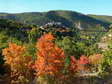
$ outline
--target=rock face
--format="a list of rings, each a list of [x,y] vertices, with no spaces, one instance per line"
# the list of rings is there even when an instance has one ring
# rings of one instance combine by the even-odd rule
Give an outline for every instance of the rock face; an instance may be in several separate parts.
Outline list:
[[[80,20],[79,22],[75,24],[76,28],[80,29],[78,30],[83,30],[84,28],[82,26]]]

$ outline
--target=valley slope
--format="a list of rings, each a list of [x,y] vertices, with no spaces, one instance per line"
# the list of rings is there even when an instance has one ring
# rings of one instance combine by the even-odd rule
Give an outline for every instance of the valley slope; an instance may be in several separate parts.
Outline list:
[[[13,20],[26,24],[34,24],[40,26],[44,25],[50,22],[60,22],[65,26],[70,28],[73,27],[84,30],[88,29],[91,30],[95,30],[93,29],[97,30],[100,27],[108,28],[109,23],[107,22],[105,22],[101,20],[96,19],[96,18],[91,17],[80,13],[72,11],[66,11],[59,10],[55,11],[41,12],[34,12],[18,13],[14,14],[4,13],[0,13],[0,18],[3,19],[8,19]]]

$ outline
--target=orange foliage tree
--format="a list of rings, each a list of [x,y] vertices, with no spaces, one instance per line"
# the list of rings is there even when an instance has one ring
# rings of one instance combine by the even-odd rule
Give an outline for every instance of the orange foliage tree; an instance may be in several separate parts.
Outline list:
[[[103,60],[103,55],[101,54],[92,54],[94,55],[90,55],[89,58],[89,62],[94,65],[96,65],[100,64]]]
[[[56,46],[54,42],[53,44],[53,40],[54,38],[52,34],[48,33],[48,34],[43,35],[38,41],[36,45],[37,50],[38,49],[36,54],[37,56],[37,61],[36,59],[34,67],[35,69],[37,74],[36,74],[37,76],[44,75],[49,75],[47,74],[51,75],[55,75],[57,74],[63,69],[65,56],[63,50],[62,50],[57,46]]]
[[[30,75],[31,77],[30,72],[30,68],[28,67],[31,62],[32,64],[32,60],[31,56],[26,56],[25,53],[25,47],[16,45],[17,44],[9,43],[9,47],[4,49],[3,50],[4,59],[6,64],[10,65],[11,70],[11,74],[12,82],[11,84],[15,83],[13,84],[18,84],[21,82],[16,80],[21,80],[21,81],[24,79],[21,78],[27,78],[25,79],[26,81],[29,76],[31,79]]]

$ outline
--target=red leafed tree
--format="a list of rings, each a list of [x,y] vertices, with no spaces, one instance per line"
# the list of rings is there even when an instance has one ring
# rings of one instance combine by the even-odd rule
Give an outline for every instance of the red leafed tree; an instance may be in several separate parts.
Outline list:
[[[78,70],[78,66],[77,61],[74,56],[70,56],[70,62],[69,69],[72,74]]]
[[[85,56],[81,56],[79,60],[78,59],[78,63],[84,65],[89,63],[89,61],[87,57]]]
[[[62,50],[56,46],[53,42],[54,37],[53,36],[53,35],[49,33],[44,35],[38,40],[38,41],[36,45],[37,50],[38,49],[36,54],[37,56],[37,60],[35,62],[34,69],[35,69],[37,74],[36,74],[37,76],[42,75],[48,74],[53,75],[54,75],[60,72],[60,71],[63,67],[64,66],[64,62],[65,56],[63,50]]]
[[[89,61],[88,57],[84,56],[81,56],[79,60],[78,61],[78,69],[82,71],[88,71],[89,69],[90,68],[86,65],[89,64]]]

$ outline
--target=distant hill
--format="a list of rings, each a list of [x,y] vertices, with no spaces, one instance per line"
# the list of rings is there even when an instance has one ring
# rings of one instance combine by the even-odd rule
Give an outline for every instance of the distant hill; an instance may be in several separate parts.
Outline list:
[[[100,20],[105,22],[112,23],[112,16],[102,15],[94,15],[90,14],[87,16],[89,16],[96,19]]]
[[[92,30],[90,29],[95,30],[93,29],[97,30],[97,28],[103,26],[105,28],[107,28],[109,24],[108,22],[104,22],[102,21],[91,17],[77,12],[71,11],[64,11],[58,10],[60,11],[56,11],[42,12],[30,12],[22,13],[12,14],[4,13],[0,13],[0,18],[3,19],[9,19],[13,20],[26,24],[33,24],[37,25],[42,26],[50,22],[61,22],[64,26],[69,27],[76,27],[76,28],[84,30],[84,29],[88,29]]]

